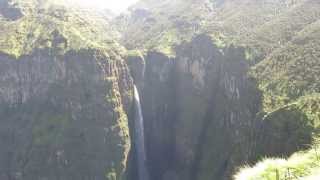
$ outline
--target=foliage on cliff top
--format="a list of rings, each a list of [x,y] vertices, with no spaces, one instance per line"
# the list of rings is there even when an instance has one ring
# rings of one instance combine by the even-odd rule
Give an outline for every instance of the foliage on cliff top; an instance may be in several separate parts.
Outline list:
[[[192,0],[181,0],[171,1],[167,0],[163,1],[149,0],[142,0],[132,8],[128,14],[124,14],[114,20],[122,34],[122,41],[128,49],[133,49],[137,48],[144,49],[150,49],[165,53],[170,55],[174,54],[173,46],[184,40],[190,40],[193,36],[195,34],[199,33],[204,19],[211,12],[210,3],[205,0],[201,0],[196,2]]]
[[[226,0],[221,6],[216,9],[215,19],[208,17],[204,29],[209,33],[220,32],[227,36],[229,41],[256,49],[260,50],[261,55],[265,55],[271,52],[278,47],[285,46],[285,43],[290,41],[294,36],[306,26],[318,20],[320,16],[319,5],[320,7],[319,1],[309,0],[288,0],[258,1],[249,0],[239,1],[230,1]]]
[[[252,56],[260,60],[267,54],[280,47],[285,46],[287,42],[294,38],[296,34],[303,30],[306,26],[318,20],[320,16],[320,2],[313,0],[283,0],[261,1],[246,0],[240,1],[222,0],[205,0],[195,1],[191,0],[183,1],[179,0],[171,1],[142,0],[138,4],[131,8],[130,13],[118,17],[115,21],[122,33],[122,41],[129,49],[134,48],[161,49],[168,50],[172,51],[171,47],[182,42],[184,40],[189,40],[195,35],[205,32],[219,37],[223,44],[238,44],[255,50]]]
[[[243,168],[235,175],[234,179],[237,180],[283,180],[287,179],[294,180],[314,180],[320,178],[320,141],[316,140],[314,144],[310,150],[296,153],[287,159],[278,159],[270,158],[266,159],[252,167],[247,166]]]
[[[264,110],[268,112],[294,101],[301,96],[320,91],[320,45],[320,1],[314,0],[271,0],[266,1],[244,0],[240,1],[224,0],[205,0],[195,1],[191,0],[183,1],[179,0],[171,1],[142,0],[127,13],[116,19],[122,35],[122,40],[128,48],[153,49],[168,54],[175,54],[173,46],[186,40],[190,40],[194,36],[203,32],[211,35],[214,42],[219,48],[232,44],[245,47],[246,51],[246,56],[252,66],[252,76],[257,80],[264,97]]]
[[[75,50],[91,48],[104,49],[110,53],[117,54],[112,52],[123,51],[121,48],[114,40],[117,35],[112,29],[109,24],[108,16],[108,12],[101,12],[85,9],[70,5],[64,1],[32,0],[14,0],[10,3],[6,0],[7,6],[0,10],[0,51],[7,54],[17,57],[25,54],[29,54],[34,48],[54,48],[64,52],[72,49]],[[22,16],[17,19],[12,20],[5,17],[4,12],[9,8],[14,8],[17,10],[21,11]]]

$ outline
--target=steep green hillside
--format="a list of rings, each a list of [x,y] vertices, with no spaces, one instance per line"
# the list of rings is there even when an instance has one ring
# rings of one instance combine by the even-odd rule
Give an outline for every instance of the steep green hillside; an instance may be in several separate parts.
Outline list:
[[[276,50],[253,68],[253,75],[257,78],[260,83],[260,86],[264,93],[265,110],[268,111],[274,108],[276,108],[291,102],[301,96],[306,95],[320,91],[320,58],[320,45],[319,47],[320,25],[318,21],[308,26],[307,26],[294,37],[291,42],[288,43],[283,47]]]
[[[236,3],[230,2],[225,4],[218,13],[221,23],[220,27],[215,21],[206,28],[214,34],[218,33],[222,33],[225,38],[226,44],[231,43],[246,47],[247,59],[253,61],[252,72],[253,77],[257,79],[264,96],[264,111],[270,111],[275,108],[282,106],[295,100],[301,96],[320,91],[319,86],[319,70],[320,62],[318,53],[320,48],[318,39],[320,30],[319,22],[320,14],[319,9],[320,5],[319,1],[309,0],[299,0],[295,1],[261,1],[257,2],[253,1],[244,1]]]

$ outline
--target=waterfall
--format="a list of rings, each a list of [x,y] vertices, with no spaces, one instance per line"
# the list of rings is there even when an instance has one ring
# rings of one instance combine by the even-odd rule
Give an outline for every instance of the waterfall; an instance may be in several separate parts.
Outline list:
[[[139,180],[149,180],[149,176],[148,171],[146,165],[146,153],[145,144],[144,129],[144,125],[142,113],[141,105],[140,101],[139,92],[135,84],[134,88],[134,92],[135,110],[135,143],[138,167],[138,172]]]

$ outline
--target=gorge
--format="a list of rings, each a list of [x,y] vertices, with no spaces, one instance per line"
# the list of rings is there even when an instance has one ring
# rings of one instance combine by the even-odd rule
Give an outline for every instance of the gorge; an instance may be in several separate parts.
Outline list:
[[[114,15],[110,12],[70,5],[61,0],[0,0],[0,180],[288,180],[301,180],[320,179],[320,165],[318,156],[320,121],[320,1],[314,0],[163,0],[141,0],[120,15]]]
[[[208,172],[206,176],[222,179],[227,177],[225,173],[229,173],[236,164],[248,160],[254,153],[250,149],[254,134],[249,127],[255,126],[254,115],[258,112],[260,104],[259,93],[253,82],[246,78],[248,65],[245,60],[243,49],[233,48],[224,49],[223,52],[219,51],[208,36],[200,35],[192,40],[192,42],[185,44],[178,48],[176,57],[172,58],[160,53],[150,52],[143,57],[130,57],[127,61],[134,61],[140,64],[145,64],[146,69],[142,92],[142,107],[145,120],[148,158],[148,163],[153,180],[182,178],[187,179],[204,179],[203,174]],[[129,66],[135,78],[143,68],[134,69],[142,66]],[[201,167],[210,166],[217,168],[201,172],[205,168]],[[207,156],[212,156],[209,162],[206,161]],[[218,148],[213,144],[219,144]]]

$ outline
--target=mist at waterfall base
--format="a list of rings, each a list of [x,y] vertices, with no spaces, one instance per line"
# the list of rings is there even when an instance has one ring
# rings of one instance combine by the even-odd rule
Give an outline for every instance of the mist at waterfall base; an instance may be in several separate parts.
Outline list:
[[[134,85],[134,94],[135,110],[135,114],[134,116],[135,120],[134,124],[135,130],[135,141],[134,139],[136,151],[137,162],[138,168],[137,166],[139,180],[149,180],[149,174],[146,165],[146,151],[145,144],[144,129],[144,125],[142,112],[138,88]]]

